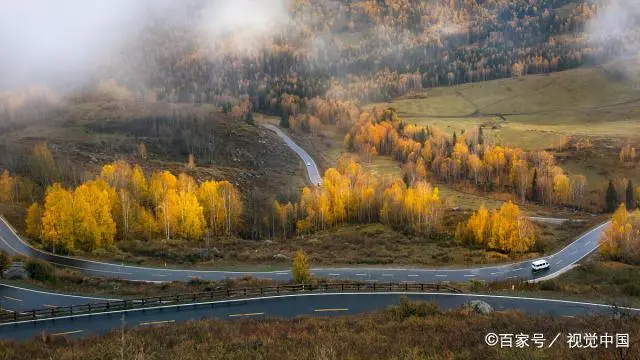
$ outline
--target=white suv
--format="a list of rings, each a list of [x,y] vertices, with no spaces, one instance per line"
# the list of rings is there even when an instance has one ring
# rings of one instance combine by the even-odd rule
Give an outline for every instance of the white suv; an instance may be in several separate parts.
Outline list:
[[[533,262],[532,263],[532,269],[533,271],[537,271],[547,269],[549,268],[549,263],[545,260],[538,260]]]

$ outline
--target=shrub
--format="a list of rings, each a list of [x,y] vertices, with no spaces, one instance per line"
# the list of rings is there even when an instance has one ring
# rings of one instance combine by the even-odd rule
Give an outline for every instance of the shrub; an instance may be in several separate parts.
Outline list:
[[[548,281],[544,281],[540,283],[540,289],[544,291],[556,291],[561,290],[561,287],[556,280],[548,280]]]
[[[400,298],[400,304],[398,305],[389,306],[388,310],[393,316],[399,319],[405,319],[411,317],[425,317],[434,315],[440,313],[439,305],[435,302],[418,302],[409,300],[407,297],[404,296]]]
[[[640,296],[640,285],[633,283],[628,283],[622,287],[622,292],[627,295],[629,296],[633,296],[635,297]]]
[[[486,286],[484,281],[476,280],[473,279],[469,281],[469,287],[471,291],[478,291],[482,289]]]
[[[31,278],[36,280],[43,281],[54,281],[55,279],[54,270],[52,266],[44,262],[31,260],[27,262],[25,268],[30,275]]]
[[[0,277],[2,277],[2,273],[9,265],[11,261],[11,259],[7,253],[5,251],[1,250],[0,251]]]

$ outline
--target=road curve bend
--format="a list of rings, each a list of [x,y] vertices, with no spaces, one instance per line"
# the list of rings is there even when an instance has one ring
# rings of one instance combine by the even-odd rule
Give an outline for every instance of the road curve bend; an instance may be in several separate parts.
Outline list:
[[[279,128],[277,126],[270,124],[262,124],[262,126],[274,132],[283,139],[287,146],[290,148],[301,158],[305,165],[309,180],[312,185],[318,186],[321,184],[322,178],[319,170],[314,160],[303,148],[298,145],[287,135]]]
[[[80,337],[107,332],[122,325],[123,320],[127,327],[142,327],[157,324],[165,324],[212,317],[227,319],[247,317],[253,318],[278,317],[288,318],[302,315],[307,316],[329,316],[354,314],[383,309],[399,302],[400,297],[406,296],[413,300],[437,302],[442,309],[450,309],[459,307],[464,303],[471,300],[481,300],[487,302],[496,310],[520,310],[532,313],[560,316],[569,316],[599,314],[617,314],[624,313],[640,315],[640,309],[612,306],[601,304],[560,300],[472,294],[396,292],[392,293],[317,293],[282,295],[244,299],[215,301],[192,304],[158,306],[151,308],[72,316],[21,322],[16,324],[0,324],[0,339],[26,340],[44,332],[52,334]]]
[[[535,273],[531,271],[530,261],[526,261],[507,264],[457,269],[445,268],[382,268],[378,267],[324,268],[314,268],[310,271],[314,277],[319,277],[346,280],[357,280],[369,282],[461,282],[471,280],[477,280],[490,282],[510,279],[533,280],[559,273],[580,260],[598,248],[600,235],[609,223],[604,223],[592,229],[558,252],[544,257],[550,264],[550,268],[546,271]],[[12,228],[4,218],[0,217],[0,248],[13,255],[21,255],[40,259],[61,266],[77,269],[88,275],[136,281],[156,282],[187,281],[196,278],[203,280],[219,280],[249,276],[261,279],[270,279],[276,281],[286,281],[291,279],[290,270],[262,271],[242,271],[175,269],[146,267],[100,262],[52,254],[35,248],[26,243]]]

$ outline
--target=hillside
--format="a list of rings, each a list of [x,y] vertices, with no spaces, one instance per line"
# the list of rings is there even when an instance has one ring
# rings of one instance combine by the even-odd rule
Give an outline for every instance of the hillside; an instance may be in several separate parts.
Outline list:
[[[639,74],[637,61],[617,61],[599,67],[574,69],[560,72],[481,82],[432,89],[405,96],[391,102],[370,104],[367,109],[393,107],[407,123],[435,126],[449,133],[473,130],[482,125],[485,137],[495,143],[519,147],[526,150],[545,149],[554,151],[559,163],[569,174],[585,174],[590,188],[602,186],[611,178],[630,178],[636,183],[640,182],[640,176],[634,168],[619,167],[618,158],[621,147],[629,144],[637,148],[640,144],[640,90],[628,72]],[[589,139],[592,147],[578,152],[574,144]],[[562,149],[557,149],[558,143],[567,142]]]
[[[264,197],[274,196],[288,189],[304,186],[305,173],[299,158],[273,133],[256,125],[251,125],[220,112],[212,106],[118,101],[98,101],[94,102],[71,102],[58,107],[44,120],[27,123],[15,123],[0,132],[0,147],[4,150],[0,156],[0,167],[20,172],[27,166],[26,155],[37,142],[47,142],[62,169],[66,181],[73,183],[86,178],[85,172],[94,173],[104,164],[120,159],[139,164],[146,169],[168,169],[177,172],[184,171],[189,154],[194,154],[197,167],[190,172],[199,180],[216,179],[228,180],[238,185],[246,195],[253,189]],[[139,152],[140,144],[144,144],[147,154],[145,159]]]

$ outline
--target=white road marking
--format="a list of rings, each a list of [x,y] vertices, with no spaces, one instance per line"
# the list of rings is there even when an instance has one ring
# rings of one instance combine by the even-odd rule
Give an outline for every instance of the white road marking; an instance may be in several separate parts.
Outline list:
[[[578,252],[577,251],[577,250],[575,250],[569,254],[569,256],[573,255]]]
[[[157,277],[165,277],[169,275],[164,274],[151,274],[152,276]]]
[[[468,277],[474,277],[477,275],[471,274],[466,274],[463,276]]]
[[[557,265],[563,262],[561,261],[563,260],[560,260],[555,263]]]
[[[176,321],[174,320],[165,320],[163,321],[156,321],[140,323],[139,326],[152,325],[160,324],[173,323]]]
[[[449,275],[443,274],[437,274],[434,276],[439,277],[446,277]]]
[[[258,313],[251,313],[233,314],[229,315],[229,317],[244,317],[253,316],[264,315],[264,313],[262,312]]]
[[[511,272],[519,271],[525,269],[523,268],[519,268],[511,270]]]
[[[314,309],[314,312],[334,312],[343,311],[347,311],[350,309],[346,308],[342,308],[338,309],[334,308],[330,308],[328,309]]]
[[[420,275],[414,274],[409,274],[408,277],[417,277]]]
[[[83,330],[77,330],[73,331],[69,331],[67,332],[57,333],[51,334],[51,336],[60,336],[74,334],[83,332]]]
[[[24,301],[20,299],[7,296],[2,296],[6,299],[16,301],[21,302]]]
[[[43,304],[44,307],[53,308],[57,308],[60,306],[45,304]]]
[[[280,276],[284,275],[288,275],[288,273],[284,272],[278,272],[280,273],[276,273],[276,275],[282,275]]]
[[[367,276],[367,274],[356,274],[356,276]]]
[[[490,273],[490,275],[495,275],[501,273],[499,272],[494,272]]]
[[[340,276],[340,274],[334,273],[330,273],[327,275],[332,276]]]

